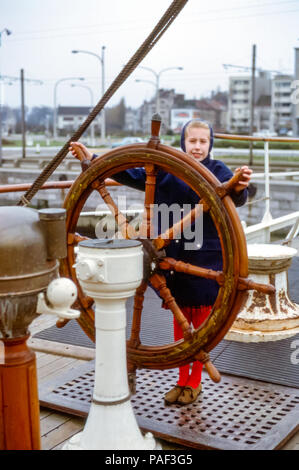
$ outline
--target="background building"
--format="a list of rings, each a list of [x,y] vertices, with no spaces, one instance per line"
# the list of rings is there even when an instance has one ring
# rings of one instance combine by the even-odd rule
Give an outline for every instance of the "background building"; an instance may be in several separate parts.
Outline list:
[[[85,121],[91,110],[91,108],[89,107],[68,106],[64,107],[59,105],[57,113],[57,126],[58,134],[65,135],[71,133],[79,128],[81,124]],[[100,117],[98,115],[94,120],[95,131],[99,131],[101,123]]]
[[[162,119],[161,130],[161,134],[168,132],[171,127],[171,110],[174,106],[176,94],[174,89],[166,90],[168,89],[159,89],[159,113]],[[149,101],[144,101],[144,102],[139,109],[140,128],[143,134],[149,134],[150,132],[151,119],[153,115],[156,111],[156,97],[154,97]]]
[[[227,127],[228,132],[243,133],[248,133],[250,129],[251,97],[252,97],[252,81],[251,76],[238,75],[229,77],[229,93],[228,104]],[[271,82],[270,75],[266,72],[260,72],[258,77],[255,78],[255,90],[254,103],[256,104],[261,96],[267,96],[271,95]]]
[[[262,132],[266,130],[270,130],[271,126],[271,95],[261,95],[257,101],[254,108],[254,126],[257,132]]]
[[[180,133],[185,124],[192,119],[201,117],[199,111],[193,108],[189,109],[180,108],[176,108],[171,110],[171,130],[175,133]]]
[[[294,97],[298,99],[292,103],[293,105],[293,132],[294,136],[299,136],[299,53],[299,48],[295,48],[295,63],[294,72],[295,78],[294,85],[296,88],[293,87],[292,90],[294,94]]]
[[[271,116],[270,129],[281,135],[285,134],[292,129],[292,122],[293,106],[291,101],[292,87],[291,87],[294,77],[289,75],[278,75],[273,78],[272,83],[271,106]]]

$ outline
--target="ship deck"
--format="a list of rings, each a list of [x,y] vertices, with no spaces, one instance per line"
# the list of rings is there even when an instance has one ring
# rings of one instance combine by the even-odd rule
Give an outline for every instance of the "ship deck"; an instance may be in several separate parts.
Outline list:
[[[32,337],[37,333],[56,324],[56,318],[50,315],[42,315],[33,322],[30,329],[31,333],[31,337],[27,344],[35,351],[37,363],[37,371],[39,388],[49,380],[57,379],[63,374],[91,360],[94,356],[94,352],[87,348],[60,343],[50,342],[46,340],[37,340]],[[41,406],[40,409],[40,418],[41,450],[61,450],[68,439],[83,429],[86,419],[71,414],[49,409]],[[163,449],[184,449],[184,447],[163,440],[159,440]],[[296,442],[299,450],[299,434]],[[45,352],[40,351],[42,348]]]
[[[41,406],[40,409],[40,420],[41,446],[42,450],[60,450],[69,438],[83,429],[86,419],[72,414],[49,409]],[[60,354],[55,348],[55,343],[53,343],[53,353],[47,352],[36,351],[38,380],[39,387],[50,380],[57,379],[62,375],[79,366],[87,362],[86,356],[89,353],[81,347],[73,347],[70,353],[69,345],[65,345],[59,344]],[[42,318],[32,325],[32,333],[35,333],[54,324],[53,318]],[[287,443],[282,446],[281,450],[299,450],[299,430]],[[179,449],[186,449],[186,447],[181,446],[170,441],[163,440],[159,440],[164,450]],[[63,350],[63,346],[65,349],[65,353],[73,356],[64,355]],[[44,340],[40,340],[38,348],[42,347],[41,342]],[[46,343],[45,349],[49,348]]]
[[[56,324],[56,317],[49,315],[42,315],[33,322],[30,329],[31,336],[28,342],[29,346],[36,352],[39,389],[41,389],[46,383],[59,382],[59,378],[76,369],[80,366],[84,366],[95,357],[95,351],[91,348],[36,338],[32,337],[42,331]],[[60,450],[69,438],[83,429],[86,418],[69,412],[63,412],[41,406],[40,411],[40,419],[41,441],[42,450]],[[286,442],[280,448],[283,450],[299,450],[299,430]],[[163,449],[185,449],[187,448],[173,442],[173,438],[168,441],[159,439]],[[298,248],[299,240],[297,238],[292,245]],[[294,281],[289,275],[289,283]],[[299,278],[299,262],[297,274]]]

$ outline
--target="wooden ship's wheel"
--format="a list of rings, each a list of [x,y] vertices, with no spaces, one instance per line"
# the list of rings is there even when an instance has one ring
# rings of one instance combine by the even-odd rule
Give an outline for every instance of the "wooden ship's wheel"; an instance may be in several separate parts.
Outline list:
[[[211,172],[187,154],[160,143],[159,138],[160,120],[152,120],[152,136],[147,144],[136,144],[117,148],[94,160],[91,165],[86,164],[86,168],[75,181],[68,194],[64,204],[67,211],[68,256],[61,262],[61,274],[71,278],[77,284],[78,292],[77,308],[81,309],[81,317],[77,320],[85,333],[94,341],[94,319],[93,300],[85,296],[79,284],[74,267],[75,261],[75,245],[85,238],[76,233],[77,222],[81,211],[87,199],[93,191],[98,191],[105,202],[113,212],[122,233],[126,238],[134,237],[134,231],[113,200],[105,184],[105,180],[114,174],[131,168],[144,167],[146,172],[144,213],[139,234],[143,246],[145,265],[143,280],[135,295],[131,335],[127,342],[127,354],[130,371],[139,368],[162,369],[177,367],[191,362],[195,359],[204,362],[211,378],[217,382],[220,378],[209,358],[209,353],[227,333],[242,306],[246,289],[254,289],[269,293],[273,291],[273,287],[254,283],[248,279],[248,262],[245,236],[234,204],[229,194],[238,180],[237,174],[228,182],[221,184]],[[208,210],[214,222],[221,242],[223,266],[223,271],[215,271],[188,264],[165,256],[164,249],[188,223],[192,223],[198,215],[197,206],[180,222],[173,225],[170,229],[153,239],[149,238],[152,219],[151,206],[154,202],[156,182],[156,173],[160,169],[172,174],[184,181],[198,196],[204,212]],[[171,270],[215,280],[219,283],[219,292],[208,319],[197,329],[193,331],[167,286],[163,272]],[[184,335],[182,340],[162,346],[143,345],[140,340],[140,325],[145,291],[149,283],[156,289],[182,328]]]

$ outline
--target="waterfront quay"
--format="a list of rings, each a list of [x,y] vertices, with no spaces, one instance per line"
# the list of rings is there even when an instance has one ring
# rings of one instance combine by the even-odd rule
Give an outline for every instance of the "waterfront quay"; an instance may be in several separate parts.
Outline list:
[[[279,175],[270,180],[271,213],[273,217],[279,217],[299,209],[299,151],[290,151],[298,153],[298,162],[280,159],[276,159],[270,163],[270,171]],[[42,149],[38,156],[33,149],[28,150],[28,154],[25,159],[21,158],[19,152],[14,149],[5,149],[0,174],[0,186],[18,184],[30,184],[36,179],[43,169],[51,160],[59,149],[53,148]],[[255,159],[252,168],[254,172],[252,180],[254,190],[245,206],[237,209],[241,219],[248,225],[254,224],[261,220],[264,212],[265,200],[265,179],[262,174],[264,170],[264,163],[259,159]],[[69,153],[64,160],[47,181],[74,181],[81,172],[80,163]],[[58,207],[62,205],[68,189],[54,189],[46,191],[42,190],[37,193],[32,201],[32,205],[37,208],[46,207]],[[111,194],[115,196],[126,196],[127,209],[143,205],[143,194],[132,188],[110,187]],[[232,155],[232,149],[214,149],[214,158],[221,158],[222,153],[226,164],[233,170],[237,167],[248,164],[248,156],[237,159]],[[0,204],[5,205],[13,205],[17,203],[23,192],[19,191],[0,194]],[[102,203],[98,195],[91,194],[83,211],[95,211]],[[96,149],[95,152],[100,155],[110,149]]]

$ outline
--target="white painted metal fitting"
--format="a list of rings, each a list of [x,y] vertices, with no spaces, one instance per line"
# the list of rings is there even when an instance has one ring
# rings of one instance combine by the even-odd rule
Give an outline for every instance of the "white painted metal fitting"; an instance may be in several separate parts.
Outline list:
[[[67,278],[59,278],[51,281],[47,289],[46,296],[43,292],[38,294],[37,313],[40,314],[49,314],[56,315],[62,319],[74,319],[80,317],[80,311],[70,308],[77,298],[77,288],[74,282]]]
[[[149,433],[143,436],[138,426],[131,403],[127,372],[126,349],[126,300],[135,293],[136,289],[141,283],[143,276],[143,257],[142,244],[136,240],[90,240],[79,243],[78,255],[76,264],[77,276],[85,294],[93,298],[95,303],[96,350],[95,383],[92,403],[86,424],[83,431],[69,440],[63,449],[70,450],[151,450],[159,448],[153,436]]]

